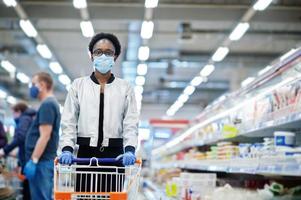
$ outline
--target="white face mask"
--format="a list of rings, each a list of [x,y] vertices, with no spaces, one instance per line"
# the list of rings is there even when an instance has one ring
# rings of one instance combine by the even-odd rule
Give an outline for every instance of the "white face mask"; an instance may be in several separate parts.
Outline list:
[[[115,63],[114,61],[114,57],[110,56],[107,56],[103,54],[102,56],[95,56],[93,62],[93,66],[95,69],[96,70],[101,73],[104,74],[108,73],[112,68]]]

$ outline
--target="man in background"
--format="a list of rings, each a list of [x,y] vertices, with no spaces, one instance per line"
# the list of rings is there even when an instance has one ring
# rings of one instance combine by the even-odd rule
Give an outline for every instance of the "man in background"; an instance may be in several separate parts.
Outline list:
[[[60,114],[59,105],[53,94],[53,80],[48,73],[41,72],[35,75],[32,79],[32,85],[30,88],[30,96],[39,100],[41,103],[36,116],[26,138],[25,147],[27,162],[24,169],[24,174],[29,181],[31,196],[33,200],[48,200],[52,199],[54,162],[58,145],[59,138]]]

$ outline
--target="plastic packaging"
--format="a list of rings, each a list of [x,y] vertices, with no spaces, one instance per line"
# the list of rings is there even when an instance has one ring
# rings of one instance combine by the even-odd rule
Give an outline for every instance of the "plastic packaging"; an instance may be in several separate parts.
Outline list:
[[[295,133],[291,132],[283,131],[277,131],[275,132],[274,133],[275,145],[276,147],[283,146],[289,146],[291,147],[295,145]]]

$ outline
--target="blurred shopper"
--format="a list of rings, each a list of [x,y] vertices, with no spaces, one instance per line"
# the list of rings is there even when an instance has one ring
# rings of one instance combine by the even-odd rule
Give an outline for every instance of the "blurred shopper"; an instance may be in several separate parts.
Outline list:
[[[53,189],[53,169],[59,138],[59,134],[60,114],[59,105],[56,99],[53,95],[53,81],[51,77],[48,73],[41,72],[35,75],[32,80],[32,85],[30,88],[30,96],[33,98],[37,98],[41,103],[36,116],[26,138],[25,146],[27,162],[24,169],[24,174],[29,181],[32,200],[48,200],[52,199]]]
[[[9,153],[17,147],[19,148],[18,153],[18,163],[21,168],[22,173],[26,162],[25,161],[25,141],[26,135],[31,125],[36,112],[34,109],[28,108],[28,104],[21,102],[13,106],[12,110],[16,125],[16,127],[13,139],[11,143],[7,144],[4,148],[0,150],[0,155],[1,157],[5,155],[5,156],[9,155]],[[26,200],[30,200],[30,193],[28,184],[28,180],[25,180],[23,184],[23,199]]]
[[[76,79],[73,83],[69,91],[65,102],[61,125],[62,133],[60,140],[60,148],[62,148],[62,153],[59,160],[62,164],[72,164],[73,152],[76,144],[80,145],[79,146],[77,157],[88,158],[94,157],[101,158],[116,158],[121,160],[124,165],[130,165],[135,163],[135,149],[137,145],[138,120],[139,116],[138,114],[134,91],[128,82],[114,76],[111,71],[121,51],[121,47],[118,38],[112,34],[104,33],[99,33],[94,36],[90,42],[89,49],[91,56],[91,60],[93,63],[94,72],[89,76]]]
[[[0,148],[3,148],[7,143],[7,139],[6,132],[5,132],[3,123],[0,121]]]

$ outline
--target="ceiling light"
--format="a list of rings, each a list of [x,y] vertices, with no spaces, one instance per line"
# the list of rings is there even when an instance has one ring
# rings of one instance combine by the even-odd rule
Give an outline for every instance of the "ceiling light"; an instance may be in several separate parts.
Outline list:
[[[21,72],[18,72],[16,76],[16,77],[21,83],[28,84],[30,82],[30,78],[25,74]]]
[[[177,109],[177,110],[183,106],[184,104],[185,103],[178,100],[173,104],[173,107]]]
[[[297,50],[298,49],[294,48],[292,49],[280,57],[280,61],[282,61],[286,59],[295,53]]]
[[[6,100],[7,100],[8,103],[13,105],[17,103],[17,99],[16,98],[12,96],[8,96]]]
[[[17,4],[18,3],[14,0],[3,0],[3,3],[8,7],[15,7]]]
[[[272,68],[273,67],[269,65],[267,66],[263,69],[258,72],[258,76],[260,76],[264,74]]]
[[[94,29],[92,24],[91,21],[82,21],[80,24],[80,26],[82,33],[84,37],[93,37],[94,33]]]
[[[145,0],[145,7],[148,8],[154,8],[158,6],[158,1],[160,0]]]
[[[61,66],[58,62],[50,62],[49,67],[53,73],[57,74],[61,74],[63,71],[62,67]]]
[[[16,67],[8,61],[6,60],[2,60],[1,62],[1,66],[7,71],[10,73],[15,73],[16,69]]]
[[[151,38],[153,34],[154,24],[152,21],[143,21],[141,28],[141,37],[144,39],[149,39]]]
[[[253,9],[255,10],[262,11],[266,9],[270,4],[273,0],[259,0],[254,4]]]
[[[189,95],[193,94],[194,90],[195,92],[195,87],[190,85],[186,87],[184,91],[184,94]]]
[[[229,37],[229,39],[235,41],[240,39],[245,33],[249,28],[250,27],[249,23],[239,23],[232,32]]]
[[[7,97],[7,93],[4,91],[0,89],[0,98],[6,98]]]
[[[137,76],[135,81],[136,85],[141,86],[143,86],[145,83],[145,77],[143,76]]]
[[[70,90],[71,86],[71,84],[67,84],[69,85],[66,85],[65,89],[68,91]]]
[[[227,47],[219,47],[216,51],[212,57],[212,60],[216,62],[219,62],[223,60],[228,53],[229,52],[229,48]]]
[[[195,76],[197,77],[194,77],[190,83],[192,86],[196,86],[195,87],[200,85],[203,81],[203,77],[199,76]]]
[[[140,61],[145,61],[149,58],[150,50],[148,46],[142,46],[140,47],[139,48],[138,53],[138,57]]]
[[[140,103],[141,102],[143,98],[142,94],[135,93],[136,101],[138,103]]]
[[[201,70],[200,75],[204,77],[208,77],[215,69],[215,66],[210,64],[208,65],[207,65]]]
[[[51,52],[47,46],[48,45],[42,44],[38,44],[36,48],[39,53],[43,58],[50,59],[52,57],[52,53]]]
[[[137,87],[136,85],[134,89],[135,93],[142,94],[144,90],[142,86],[137,85]]]
[[[175,116],[173,115],[177,112],[175,110],[169,109],[168,111],[167,109],[166,115],[170,117],[173,116]]]
[[[32,24],[29,20],[20,20],[20,22],[19,23],[21,28],[28,37],[35,37],[37,36],[37,32],[33,25]]]
[[[242,80],[241,86],[244,87],[248,85],[255,80],[255,77],[248,77],[248,78],[243,81]]]
[[[73,0],[73,6],[78,9],[80,9],[87,8],[87,4],[86,0]]]
[[[61,75],[59,75],[59,80],[63,85],[67,85],[71,84],[71,80],[70,79],[67,75],[63,74]]]
[[[147,74],[148,67],[147,64],[139,64],[137,67],[137,74],[141,76],[143,76]]]
[[[181,94],[178,99],[179,102],[184,103],[188,101],[189,97],[189,96],[185,94]]]

